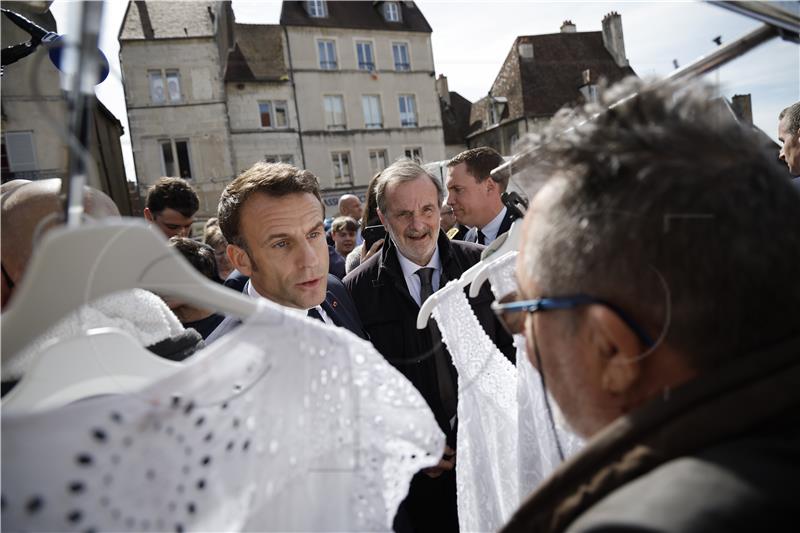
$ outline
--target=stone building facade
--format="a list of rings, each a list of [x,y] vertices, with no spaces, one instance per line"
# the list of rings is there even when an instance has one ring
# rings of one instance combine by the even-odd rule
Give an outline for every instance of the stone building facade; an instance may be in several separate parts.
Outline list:
[[[563,106],[576,104],[596,97],[597,85],[600,79],[613,83],[635,73],[630,67],[625,55],[621,16],[614,11],[603,18],[602,31],[579,32],[571,21],[564,21],[559,33],[517,37],[514,42],[487,96],[471,105],[468,132],[465,143],[470,147],[491,146],[504,155],[511,155],[516,141],[528,132],[534,131],[551,118]]]
[[[232,178],[258,160],[285,161],[310,170],[319,177],[328,215],[335,214],[337,197],[350,191],[362,196],[372,175],[402,156],[437,161],[445,156],[439,100],[435,88],[430,26],[413,2],[315,2],[283,2],[280,25],[235,24],[230,2],[130,2],[120,33],[120,51],[135,163],[142,190],[161,176],[171,174],[190,178],[201,198],[200,219],[214,215],[220,192]]]
[[[35,52],[4,68],[2,83],[2,182],[17,179],[32,180],[69,177],[70,151],[62,136],[70,120],[66,98],[61,89],[61,73],[49,59],[47,49],[41,45]],[[87,183],[109,195],[123,215],[131,215],[132,211],[124,167],[120,138],[123,134],[122,124],[98,99],[91,110],[91,125],[88,139],[91,164],[87,170]],[[25,17],[49,31],[57,31],[55,19],[49,9],[49,3],[3,2],[3,6]],[[3,15],[1,19],[2,43],[3,48],[28,41],[31,36]]]

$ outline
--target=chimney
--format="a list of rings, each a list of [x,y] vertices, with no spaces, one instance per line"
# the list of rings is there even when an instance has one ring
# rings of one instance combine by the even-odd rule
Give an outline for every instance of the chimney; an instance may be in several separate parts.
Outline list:
[[[565,20],[562,24],[560,28],[561,33],[576,33],[576,25],[570,20]]]
[[[437,92],[440,98],[449,106],[451,105],[448,83],[446,76],[441,73],[438,78],[435,80],[435,84]]]
[[[626,57],[621,17],[617,12],[613,11],[603,18],[602,23],[602,30],[603,42],[606,48],[612,56],[619,67],[628,67],[629,63]]]
[[[752,107],[750,94],[746,94],[742,95],[734,95],[732,99],[731,106],[734,112],[741,123],[751,125],[753,124]]]

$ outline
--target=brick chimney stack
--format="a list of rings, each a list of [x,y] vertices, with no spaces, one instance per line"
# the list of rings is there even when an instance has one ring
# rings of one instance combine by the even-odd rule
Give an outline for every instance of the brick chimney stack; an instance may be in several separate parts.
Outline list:
[[[451,105],[448,83],[446,76],[441,73],[435,81],[436,90],[439,96],[448,106]]]
[[[570,20],[565,20],[562,24],[559,30],[563,33],[576,33],[577,29],[576,30],[576,25]]]
[[[602,31],[603,41],[606,48],[612,56],[619,67],[628,67],[629,63],[626,57],[621,17],[617,12],[613,11],[603,18],[602,23]]]

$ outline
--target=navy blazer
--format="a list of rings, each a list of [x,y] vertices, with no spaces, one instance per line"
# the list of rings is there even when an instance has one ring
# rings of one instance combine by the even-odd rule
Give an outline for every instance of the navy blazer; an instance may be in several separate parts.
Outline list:
[[[512,210],[507,208],[505,215],[498,230],[496,238],[499,237],[510,230],[513,222],[518,218]],[[464,241],[469,242],[477,243],[478,241],[477,227],[472,227],[466,234],[463,239]]]
[[[337,326],[346,328],[363,339],[368,340],[369,338],[363,327],[354,303],[348,291],[339,279],[332,274],[328,274],[326,298],[321,305],[325,312]],[[241,324],[242,320],[237,317],[227,316],[220,324],[208,337],[205,341],[207,345],[230,332]],[[247,295],[247,284],[241,291]]]

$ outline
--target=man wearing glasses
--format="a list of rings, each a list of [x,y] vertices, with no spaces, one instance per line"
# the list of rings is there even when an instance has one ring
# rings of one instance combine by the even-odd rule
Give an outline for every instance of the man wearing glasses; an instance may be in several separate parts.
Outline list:
[[[800,262],[800,198],[779,166],[748,129],[715,111],[709,92],[696,88],[677,94],[674,88],[630,81],[615,94],[639,94],[591,119],[597,108],[582,109],[553,121],[527,174],[551,177],[536,196],[527,216],[517,268],[519,294],[493,306],[510,331],[525,334],[528,354],[573,430],[590,440],[584,450],[564,465],[519,508],[504,531],[744,531],[781,529],[796,520],[797,482],[800,471],[800,293],[796,267]]]

